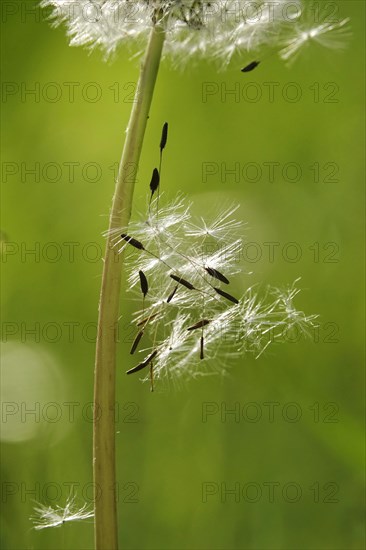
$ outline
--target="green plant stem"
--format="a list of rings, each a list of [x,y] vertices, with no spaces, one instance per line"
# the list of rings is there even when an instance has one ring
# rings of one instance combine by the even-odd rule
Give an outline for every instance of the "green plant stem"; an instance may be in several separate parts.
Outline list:
[[[123,256],[113,248],[110,235],[107,241],[103,272],[99,309],[94,386],[94,427],[93,462],[95,497],[95,550],[116,550],[118,545],[116,494],[115,437],[115,405],[116,349]],[[150,107],[160,62],[164,39],[164,30],[157,24],[152,30],[141,70],[133,107],[128,127],[110,215],[110,230],[127,226],[130,218],[135,180]],[[130,176],[133,168],[134,177]]]

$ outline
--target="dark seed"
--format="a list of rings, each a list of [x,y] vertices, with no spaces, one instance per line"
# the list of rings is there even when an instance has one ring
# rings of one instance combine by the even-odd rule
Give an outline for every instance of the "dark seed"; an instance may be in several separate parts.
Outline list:
[[[127,371],[126,370],[126,374],[131,374],[139,371],[148,366],[151,362],[156,356],[158,352],[156,349],[151,355],[146,358],[143,362],[132,368]]]
[[[211,321],[207,319],[204,319],[200,321],[188,328],[186,329],[189,331],[195,330],[196,329],[201,328],[209,324]]]
[[[150,183],[150,187],[152,194],[153,195],[158,188],[159,186],[160,181],[160,177],[159,172],[157,168],[154,168],[152,175],[151,181]]]
[[[146,362],[143,362],[138,365],[132,368],[127,371],[126,370],[126,374],[132,374],[141,370],[147,366],[148,365],[144,363]]]
[[[145,361],[145,362],[147,365],[155,358],[158,353],[158,350],[153,350],[155,351],[151,353]]]
[[[148,282],[146,277],[142,270],[140,270],[139,273],[140,280],[141,290],[144,296],[145,297],[148,292]]]
[[[220,288],[214,287],[214,290],[220,295],[224,297],[235,304],[238,304],[239,302],[236,298],[229,294],[221,290]]]
[[[200,358],[201,360],[204,359],[204,339],[203,335],[200,339]]]
[[[191,283],[180,277],[170,274],[170,277],[177,282],[181,284],[187,288],[191,290],[195,290],[195,288]]]
[[[178,284],[173,290],[170,295],[169,295],[167,299],[167,303],[171,303],[170,302],[173,298],[178,288]]]
[[[139,241],[125,234],[121,234],[121,238],[127,242],[127,243],[136,248],[142,250],[144,250],[144,248],[143,244]]]
[[[154,378],[153,367],[153,363],[151,363],[150,368],[150,391],[153,392],[154,390]]]
[[[241,72],[249,72],[255,69],[260,63],[260,61],[254,61],[250,63],[242,69],[241,68]]]
[[[163,126],[161,139],[160,146],[160,151],[162,152],[165,147],[167,142],[168,130],[168,124],[166,121]]]
[[[144,333],[144,332],[142,329],[136,336],[131,348],[130,353],[131,355],[134,354],[142,337]]]
[[[205,271],[206,270],[208,274],[226,284],[229,284],[229,280],[221,273],[217,270],[213,268],[209,267],[205,267]]]

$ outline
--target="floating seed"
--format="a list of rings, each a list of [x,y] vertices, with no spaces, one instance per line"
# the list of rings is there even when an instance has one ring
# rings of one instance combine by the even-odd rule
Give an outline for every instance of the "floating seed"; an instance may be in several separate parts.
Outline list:
[[[150,368],[150,391],[153,392],[154,390],[154,377],[153,368],[153,364],[151,361]]]
[[[141,330],[137,335],[135,338],[131,348],[130,353],[131,355],[134,354],[143,335],[144,334],[144,330]]]
[[[191,290],[195,290],[195,288],[191,283],[180,277],[170,274],[170,277],[177,282],[181,284],[187,288]]]
[[[178,284],[173,290],[170,295],[169,295],[167,299],[167,303],[171,303],[170,302],[173,298],[178,288]]]
[[[159,172],[157,168],[154,168],[152,175],[151,181],[150,183],[150,187],[152,195],[153,197],[153,195],[158,188],[159,186],[160,181],[160,177]]]
[[[167,142],[168,132],[168,124],[166,121],[163,126],[161,139],[160,144],[160,151],[162,152],[165,147]]]
[[[200,339],[200,358],[201,360],[204,359],[204,339],[203,335]]]
[[[143,362],[132,368],[127,371],[126,370],[126,374],[131,374],[139,371],[148,366],[151,362],[156,356],[158,352],[156,349],[155,351],[148,356]]]
[[[158,353],[158,350],[153,350],[155,351],[151,353],[145,361],[145,362],[147,365],[155,358]]]
[[[140,280],[141,290],[144,296],[145,297],[148,292],[148,282],[146,277],[142,270],[140,270],[139,273]]]
[[[139,241],[125,234],[121,234],[121,238],[127,242],[127,243],[136,248],[141,250],[145,250],[143,244]]]
[[[220,295],[224,297],[235,304],[238,304],[239,302],[237,299],[228,293],[225,292],[220,289],[221,288],[214,287],[214,290]]]
[[[139,371],[146,367],[148,365],[144,362],[143,362],[138,365],[132,368],[127,371],[126,370],[126,374],[131,374]]]
[[[137,327],[142,326],[148,322],[156,317],[157,317],[158,313],[156,313],[154,314],[144,318],[137,323]]]
[[[221,273],[217,270],[213,268],[209,267],[205,267],[205,271],[206,270],[208,274],[226,284],[229,284],[229,280]]]
[[[209,324],[211,321],[207,319],[204,319],[198,322],[194,325],[193,325],[186,329],[189,331],[191,331],[200,328],[201,328]]]
[[[250,63],[242,69],[241,68],[241,72],[250,72],[256,68],[260,63],[260,61],[254,61]]]

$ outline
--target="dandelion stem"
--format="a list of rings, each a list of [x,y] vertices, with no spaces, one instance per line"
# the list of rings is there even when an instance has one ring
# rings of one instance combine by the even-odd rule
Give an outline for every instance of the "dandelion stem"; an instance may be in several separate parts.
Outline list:
[[[110,239],[114,228],[128,225],[131,213],[134,184],[130,177],[132,165],[136,176],[145,130],[160,62],[165,35],[161,26],[157,24],[152,29],[144,60],[141,67],[139,81],[128,127],[110,215],[109,236],[107,240],[100,298],[96,353],[94,388],[94,430],[93,457],[95,496],[95,550],[116,550],[118,546],[117,531],[115,448],[115,412],[116,337],[119,312],[121,273],[123,262],[123,254],[117,254]]]

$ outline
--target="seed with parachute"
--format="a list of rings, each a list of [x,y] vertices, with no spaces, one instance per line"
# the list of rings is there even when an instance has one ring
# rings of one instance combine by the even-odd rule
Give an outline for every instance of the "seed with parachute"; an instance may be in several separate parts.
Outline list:
[[[152,175],[152,177],[150,183],[151,196],[153,196],[153,195],[158,188],[159,186],[160,181],[160,177],[159,172],[157,168],[154,168]]]
[[[254,61],[246,65],[242,70],[241,68],[241,72],[250,72],[256,68],[260,63],[260,61]]]
[[[178,286],[179,285],[176,285],[172,292],[170,294],[167,299],[167,303],[170,303],[173,298],[174,297],[176,292],[177,292]]]
[[[142,243],[139,241],[125,234],[121,234],[121,238],[127,242],[127,243],[136,248],[140,250],[145,250],[145,249]]]
[[[126,374],[131,374],[139,371],[148,366],[156,356],[158,352],[158,350],[156,350],[150,354],[145,360],[136,366],[126,371]]]
[[[201,328],[209,324],[211,321],[207,319],[202,319],[204,320],[201,320],[194,325],[191,326],[187,328],[188,331],[197,330],[195,329]]]
[[[160,144],[160,151],[162,152],[165,147],[167,142],[168,132],[168,124],[166,121],[163,126],[161,139]]]
[[[141,290],[144,296],[145,298],[148,292],[148,282],[146,277],[143,271],[141,270],[140,269],[139,274],[140,280]]]
[[[144,333],[144,330],[141,330],[136,336],[131,348],[130,353],[132,355],[134,354],[142,337]]]
[[[209,267],[205,267],[205,271],[206,270],[208,274],[226,284],[229,284],[229,280],[221,273],[217,270],[213,268]]]
[[[220,295],[230,301],[234,303],[234,304],[238,304],[239,302],[235,297],[221,290],[220,288],[214,287],[214,290]]]
[[[200,341],[200,358],[201,360],[204,359],[204,338],[205,337],[201,336]]]
[[[195,287],[189,282],[182,278],[172,274],[170,274],[170,277],[174,280],[187,288],[191,290],[195,290]]]

